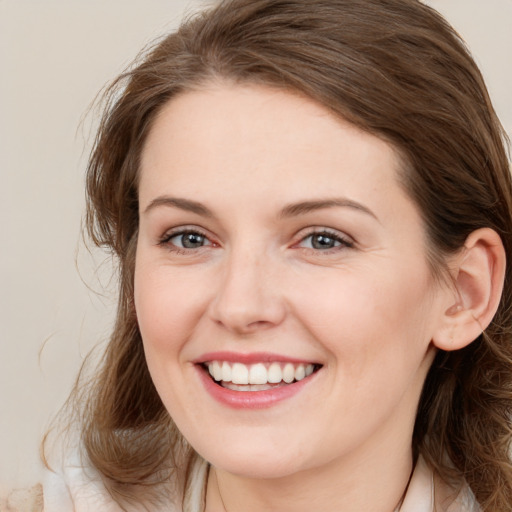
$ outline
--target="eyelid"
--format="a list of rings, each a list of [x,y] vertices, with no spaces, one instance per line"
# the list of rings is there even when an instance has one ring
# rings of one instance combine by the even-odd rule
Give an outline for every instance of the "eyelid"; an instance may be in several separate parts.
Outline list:
[[[189,233],[195,233],[207,239],[209,244],[205,246],[208,247],[219,245],[213,240],[213,237],[205,230],[195,225],[181,225],[167,230],[157,239],[157,245],[166,247],[173,250],[179,251],[188,252],[200,249],[201,247],[196,249],[182,248],[169,243],[171,239],[177,236]]]
[[[350,236],[345,233],[335,229],[322,226],[314,226],[301,230],[296,236],[292,247],[307,249],[309,249],[315,252],[320,252],[327,253],[330,251],[337,251],[349,248],[353,248],[356,244],[355,240]],[[299,244],[308,238],[314,235],[319,235],[324,234],[340,242],[340,245],[329,249],[320,250],[300,246]]]

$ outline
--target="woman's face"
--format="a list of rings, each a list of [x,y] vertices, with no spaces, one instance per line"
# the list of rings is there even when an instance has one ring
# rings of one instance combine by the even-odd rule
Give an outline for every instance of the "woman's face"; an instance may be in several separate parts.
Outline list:
[[[427,263],[424,231],[418,211],[398,181],[399,159],[389,144],[332,116],[325,108],[303,97],[265,87],[216,85],[177,96],[162,109],[151,131],[143,152],[140,182],[140,222],[135,271],[135,304],[149,369],[167,410],[191,445],[215,466],[236,474],[258,477],[277,477],[370,457],[387,457],[399,451],[408,453],[419,394],[433,357],[432,338],[444,311],[446,291],[434,282]]]

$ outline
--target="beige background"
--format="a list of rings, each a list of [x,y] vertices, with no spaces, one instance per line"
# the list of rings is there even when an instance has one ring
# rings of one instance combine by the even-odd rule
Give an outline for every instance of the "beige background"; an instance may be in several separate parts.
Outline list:
[[[202,4],[204,0],[0,0],[0,213],[3,220],[0,229],[0,488],[37,482],[41,470],[37,444],[51,417],[65,400],[85,353],[108,336],[114,301],[107,281],[109,262],[100,254],[90,255],[79,241],[80,223],[83,207],[83,173],[90,134],[96,118],[89,116],[80,128],[80,121],[98,90],[124,68],[146,42],[176,25],[183,14]],[[468,42],[487,79],[492,98],[508,132],[512,132],[512,0],[430,0],[430,4],[442,11]]]

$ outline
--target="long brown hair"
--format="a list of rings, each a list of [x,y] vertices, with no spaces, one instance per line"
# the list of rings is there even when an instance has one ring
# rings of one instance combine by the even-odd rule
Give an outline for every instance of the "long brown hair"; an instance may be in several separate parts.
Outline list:
[[[101,365],[84,394],[75,394],[81,408],[82,440],[87,456],[119,501],[137,493],[133,489],[157,489],[178,465],[185,480],[173,479],[181,490],[186,483],[187,466],[195,455],[181,437],[162,404],[149,376],[132,302],[135,246],[138,228],[138,173],[141,151],[156,114],[175,95],[216,79],[264,84],[304,94],[360,128],[388,141],[399,151],[405,163],[404,187],[421,210],[429,243],[429,260],[435,273],[442,270],[445,256],[461,248],[467,236],[476,229],[489,226],[501,236],[509,262],[504,291],[498,312],[485,333],[463,350],[452,352],[439,351],[426,380],[414,428],[413,447],[445,481],[465,477],[484,511],[503,512],[512,504],[512,469],[509,451],[512,411],[512,217],[512,187],[504,133],[493,109],[481,75],[463,42],[438,13],[416,0],[227,0],[185,22],[178,31],[160,41],[108,88],[104,113],[89,164],[87,178],[87,226],[92,242],[113,252],[119,262],[120,286],[117,322]]]

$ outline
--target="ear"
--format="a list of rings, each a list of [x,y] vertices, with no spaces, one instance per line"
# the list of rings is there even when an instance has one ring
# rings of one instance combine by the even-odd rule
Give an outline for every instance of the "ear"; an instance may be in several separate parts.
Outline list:
[[[504,282],[506,261],[505,251],[500,237],[495,231],[489,228],[482,228],[471,233],[466,240],[464,246],[451,262],[451,273],[455,286],[445,294],[447,298],[439,327],[433,337],[433,343],[437,348],[447,351],[455,350],[465,347],[473,341],[487,328],[496,312],[500,302]]]

